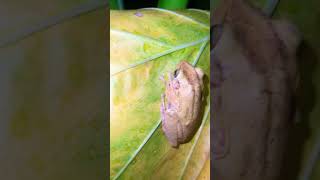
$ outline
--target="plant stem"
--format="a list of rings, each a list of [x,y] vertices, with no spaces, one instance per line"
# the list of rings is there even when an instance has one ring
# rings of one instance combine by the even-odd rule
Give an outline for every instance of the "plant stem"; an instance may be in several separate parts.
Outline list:
[[[170,9],[172,10],[177,9],[186,9],[186,8],[188,4],[188,0],[159,0],[158,5],[159,8]]]
[[[125,9],[124,8],[123,0],[117,0],[120,11],[121,10]]]
[[[118,0],[109,0],[110,3],[109,4],[110,9],[121,9],[119,7]]]

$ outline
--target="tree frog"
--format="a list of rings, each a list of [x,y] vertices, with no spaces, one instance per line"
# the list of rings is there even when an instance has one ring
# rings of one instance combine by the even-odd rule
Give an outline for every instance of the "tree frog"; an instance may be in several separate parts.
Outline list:
[[[191,140],[195,133],[201,123],[201,106],[203,98],[203,80],[204,72],[199,68],[194,67],[186,61],[181,61],[177,66],[176,70],[168,75],[170,79],[167,81],[162,78],[165,84],[165,91],[161,98],[162,100],[160,111],[161,111],[162,129],[165,135],[172,147],[178,148],[180,144],[186,143]]]

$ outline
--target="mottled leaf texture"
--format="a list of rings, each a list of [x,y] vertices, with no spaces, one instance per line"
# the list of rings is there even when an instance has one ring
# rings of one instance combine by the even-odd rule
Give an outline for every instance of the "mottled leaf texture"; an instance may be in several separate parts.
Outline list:
[[[1,2],[0,9],[0,130],[0,180],[18,180],[22,179],[43,180],[74,180],[103,179],[106,175],[106,160],[107,154],[106,137],[106,109],[107,87],[106,60],[106,40],[107,36],[105,32],[106,20],[104,7],[92,8],[102,1],[74,0],[67,1],[57,0],[33,0],[27,1],[12,0]],[[81,15],[76,16],[81,11]]]
[[[171,11],[160,9],[149,8],[140,10],[118,11],[111,11],[110,18],[110,58],[110,159],[110,179],[209,179],[210,140],[209,93],[209,77],[210,73],[209,42],[209,12],[200,10],[192,9],[177,11]],[[160,97],[164,90],[164,85],[158,77],[172,71],[181,60],[186,60],[192,64],[203,69],[206,75],[204,80],[205,84],[205,91],[204,111],[201,125],[194,137],[190,142],[182,145],[177,149],[172,148],[166,139],[161,129],[160,110]]]

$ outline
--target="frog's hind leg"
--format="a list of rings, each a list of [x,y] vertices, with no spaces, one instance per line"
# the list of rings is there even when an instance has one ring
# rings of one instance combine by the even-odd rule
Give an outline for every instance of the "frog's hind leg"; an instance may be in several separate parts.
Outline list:
[[[166,111],[164,114],[162,121],[162,129],[167,139],[172,147],[177,148],[179,147],[178,136],[177,130],[176,119],[175,115],[170,113],[171,112]]]
[[[163,93],[162,97],[161,112],[162,129],[167,139],[172,147],[177,148],[179,147],[178,136],[177,132],[176,119],[175,114],[168,110],[165,104],[165,96]]]
[[[183,129],[180,121],[179,120],[176,126],[177,130],[177,139],[179,143],[185,143],[186,139],[184,133],[183,134]]]

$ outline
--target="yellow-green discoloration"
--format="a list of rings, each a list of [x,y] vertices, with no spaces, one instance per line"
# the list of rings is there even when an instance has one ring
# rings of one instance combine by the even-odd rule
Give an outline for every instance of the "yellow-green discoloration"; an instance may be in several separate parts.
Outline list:
[[[189,171],[185,163],[189,163],[187,156],[193,152],[192,146],[196,143],[196,147],[207,149],[209,141],[198,142],[196,137],[190,143],[183,145],[177,150],[172,149],[162,133],[161,125],[157,127],[160,121],[160,96],[165,88],[159,77],[164,74],[172,71],[181,60],[186,60],[192,63],[198,60],[197,67],[201,67],[206,74],[206,99],[208,97],[210,67],[209,48],[209,11],[186,10],[174,12],[155,9],[144,9],[146,10],[116,11],[111,11],[110,23],[111,27],[111,41],[110,66],[111,70],[110,77],[110,136],[111,178],[129,179],[138,176],[143,179],[152,179],[156,178],[175,179]],[[203,126],[203,130],[209,130],[209,117],[206,118],[208,123]],[[198,135],[209,138],[209,134],[202,133]],[[147,144],[143,143],[150,134],[151,136]],[[198,166],[193,174],[201,173]],[[199,167],[204,165],[205,161],[199,161]],[[134,13],[140,12],[139,17]],[[156,128],[155,132],[152,134],[154,128]],[[139,150],[139,154],[134,154]],[[201,49],[204,44],[205,48]]]

